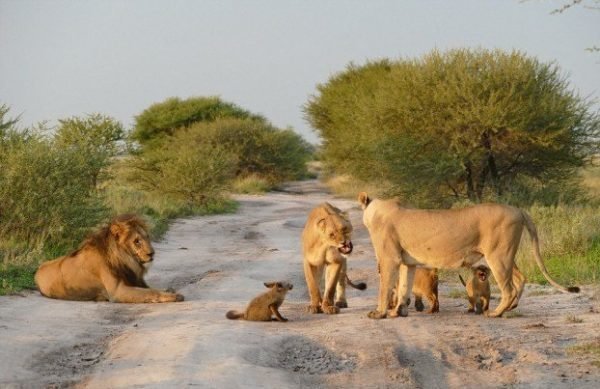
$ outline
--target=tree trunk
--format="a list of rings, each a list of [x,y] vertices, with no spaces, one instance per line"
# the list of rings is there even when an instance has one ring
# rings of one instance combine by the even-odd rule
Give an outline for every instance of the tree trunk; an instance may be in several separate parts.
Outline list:
[[[471,161],[467,160],[464,164],[465,170],[465,177],[467,189],[467,195],[470,200],[478,203],[478,199],[475,190],[473,180],[472,164]]]

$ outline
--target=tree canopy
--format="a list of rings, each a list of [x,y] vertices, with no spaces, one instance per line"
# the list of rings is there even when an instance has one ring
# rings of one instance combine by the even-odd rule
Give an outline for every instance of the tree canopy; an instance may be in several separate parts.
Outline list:
[[[183,100],[173,97],[159,103],[153,104],[136,117],[135,122],[135,127],[131,135],[133,139],[144,145],[154,139],[160,139],[167,135],[172,135],[176,130],[188,127],[192,124],[198,122],[210,122],[218,119],[231,118],[265,120],[262,116],[254,114],[232,103],[223,101],[217,97],[194,97]]]
[[[583,165],[587,157],[598,150],[600,127],[599,115],[591,109],[591,103],[574,92],[556,64],[541,62],[520,52],[458,49],[445,52],[434,51],[418,59],[380,60],[360,66],[350,64],[345,71],[333,76],[328,82],[317,87],[317,94],[311,97],[305,107],[306,118],[323,138],[323,157],[327,166],[340,173],[347,173],[367,182],[375,182],[385,185],[390,195],[399,195],[419,204],[449,204],[457,199],[467,198],[474,201],[512,196],[525,190],[531,193],[535,187],[564,184],[573,179],[573,169]]]

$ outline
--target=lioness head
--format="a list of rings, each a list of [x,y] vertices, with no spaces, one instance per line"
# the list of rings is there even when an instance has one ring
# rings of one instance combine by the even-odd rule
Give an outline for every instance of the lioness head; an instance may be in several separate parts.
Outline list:
[[[109,228],[111,233],[120,246],[126,250],[142,264],[147,264],[153,261],[154,251],[147,230],[145,223],[135,215],[126,215],[119,216],[112,221]]]
[[[329,245],[337,248],[340,253],[345,254],[351,254],[353,247],[351,240],[352,226],[350,222],[344,214],[330,214],[316,222],[317,226],[323,238]]]

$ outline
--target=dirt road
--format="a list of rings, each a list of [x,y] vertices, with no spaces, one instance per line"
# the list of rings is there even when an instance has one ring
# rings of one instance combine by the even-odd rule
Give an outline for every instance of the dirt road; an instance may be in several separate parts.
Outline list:
[[[559,387],[600,388],[600,368],[593,364],[594,357],[582,352],[567,356],[567,347],[600,341],[600,301],[597,287],[585,287],[580,295],[555,293],[552,289],[528,285],[520,306],[510,318],[491,319],[467,314],[465,298],[452,298],[463,288],[456,282],[443,282],[440,287],[440,314],[430,315],[411,310],[408,317],[376,321],[367,318],[367,312],[375,307],[378,281],[372,248],[355,202],[332,198],[314,180],[290,185],[286,191],[259,196],[239,196],[240,208],[236,214],[176,220],[163,242],[156,243],[157,257],[147,279],[151,286],[175,288],[187,298],[183,303],[136,305],[57,301],[41,297],[36,291],[16,296],[0,297],[0,388],[78,387],[95,388],[179,388],[186,387],[219,388],[405,388],[464,388],[515,387],[538,388]],[[349,258],[349,276],[355,281],[367,281],[367,291],[348,290],[349,307],[337,315],[310,315],[304,311],[308,301],[301,263],[300,234],[309,209],[326,200],[349,212],[355,229],[353,254]],[[275,279],[288,279],[295,285],[280,311],[290,322],[259,323],[227,320],[224,315],[230,309],[242,310],[251,298],[264,290],[262,282]]]

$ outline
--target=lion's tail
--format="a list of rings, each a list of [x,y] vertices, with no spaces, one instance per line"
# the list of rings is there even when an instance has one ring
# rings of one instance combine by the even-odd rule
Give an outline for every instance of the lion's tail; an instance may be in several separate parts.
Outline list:
[[[226,313],[226,317],[229,319],[233,320],[238,319],[243,319],[244,315],[244,313],[239,312],[232,310],[231,310]]]
[[[358,282],[360,283],[355,284],[351,281],[347,274],[346,275],[346,280],[348,285],[356,289],[360,290],[364,290],[367,288],[367,284],[363,282]]]
[[[458,276],[463,286],[466,287],[466,284],[464,280],[460,274]]]
[[[532,242],[533,250],[533,254],[536,262],[540,270],[549,283],[557,289],[566,292],[576,293],[580,292],[580,288],[576,286],[565,287],[559,284],[551,278],[547,270],[541,257],[539,245],[539,240],[536,228],[532,220],[529,215],[525,212],[521,210],[525,224],[525,226],[530,236]]]

